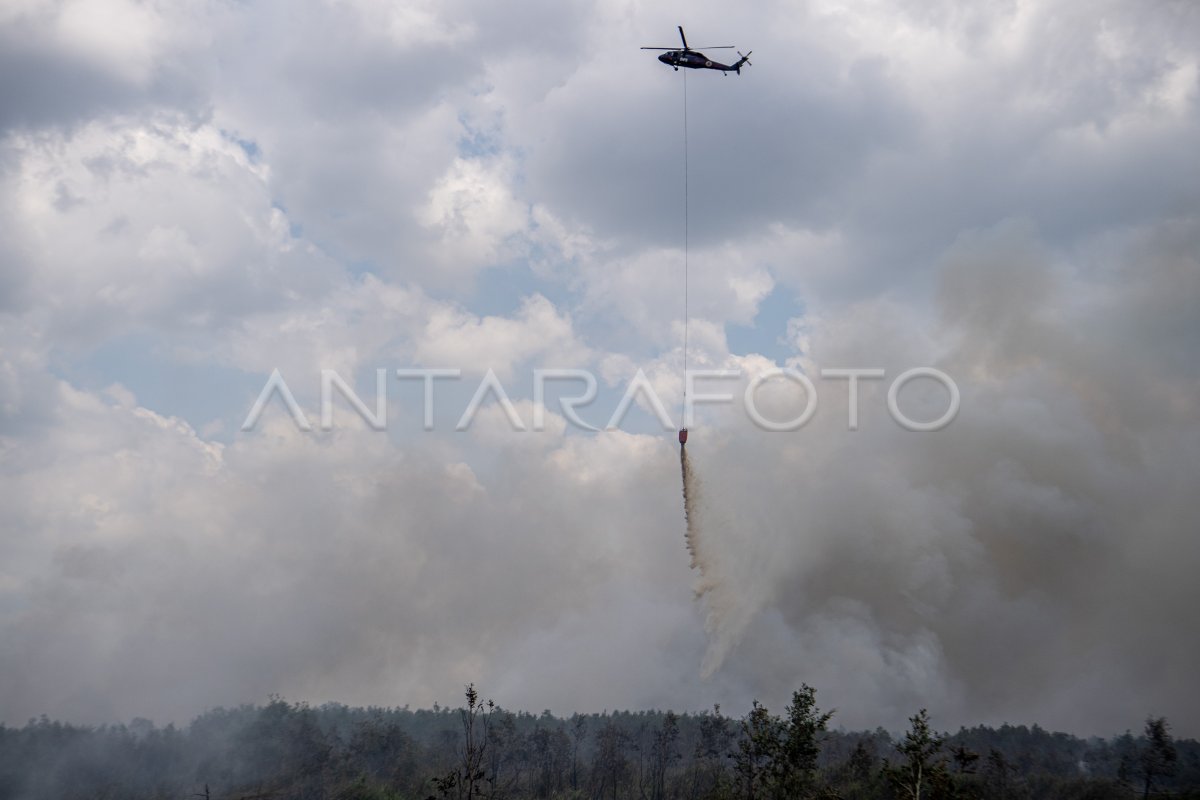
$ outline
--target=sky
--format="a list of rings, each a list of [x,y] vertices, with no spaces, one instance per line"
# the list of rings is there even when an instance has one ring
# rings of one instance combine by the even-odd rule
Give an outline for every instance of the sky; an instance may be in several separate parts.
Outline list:
[[[268,699],[384,705],[457,704],[468,681],[505,707],[558,712],[653,708],[743,714],[755,698],[777,711],[806,682],[842,727],[899,729],[922,707],[940,728],[1010,722],[1109,736],[1165,714],[1178,734],[1200,735],[1196,480],[1200,459],[1200,6],[1189,2],[729,2],[394,0],[10,0],[0,10],[0,719],[14,725],[40,714],[86,724],[142,718],[183,723],[206,708]],[[731,397],[698,405],[687,448],[699,485],[705,573],[689,568],[675,430],[683,394],[685,262],[689,367],[737,374],[697,379],[696,392]],[[669,69],[640,46],[673,46],[681,23],[693,44],[754,50],[741,75]],[[597,396],[578,416],[598,429],[634,394],[632,412],[604,431],[577,426],[558,400],[583,393],[583,379],[549,381],[540,426],[534,370],[575,369],[596,376]],[[372,426],[335,387],[331,425],[321,425],[322,370],[333,370],[372,413],[380,390],[388,417]],[[936,368],[958,391],[958,413],[937,431],[908,431],[888,407],[890,390],[904,419],[935,421],[948,408],[949,386],[905,371]],[[252,426],[243,425],[276,369],[311,427],[304,431],[275,390]],[[424,430],[423,383],[396,370],[459,369],[433,383],[432,430]],[[796,430],[764,431],[749,413],[790,421],[811,401],[814,415]],[[840,369],[883,370],[858,384],[857,426]],[[500,386],[520,425],[490,389],[467,425],[457,425],[480,386]]]

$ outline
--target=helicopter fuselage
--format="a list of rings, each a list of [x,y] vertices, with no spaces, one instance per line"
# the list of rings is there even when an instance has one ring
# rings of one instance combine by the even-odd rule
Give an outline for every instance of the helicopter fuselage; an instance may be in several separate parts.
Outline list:
[[[702,53],[696,51],[689,50],[685,51],[668,51],[658,56],[658,60],[677,69],[683,67],[694,69],[710,69],[722,71],[737,71],[736,67],[711,60]]]

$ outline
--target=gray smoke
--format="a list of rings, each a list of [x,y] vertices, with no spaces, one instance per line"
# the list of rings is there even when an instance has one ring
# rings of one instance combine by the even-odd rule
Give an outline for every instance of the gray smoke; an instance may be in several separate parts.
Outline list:
[[[720,521],[722,517],[706,505],[703,484],[694,470],[685,445],[680,445],[680,452],[685,519],[686,524],[685,541],[691,560],[690,567],[699,573],[694,586],[695,599],[705,607],[705,631],[708,638],[708,645],[701,663],[700,676],[706,679],[712,676],[721,666],[741,635],[749,619],[744,614],[749,608],[731,595],[731,587],[721,578],[720,559],[711,540],[727,536]]]

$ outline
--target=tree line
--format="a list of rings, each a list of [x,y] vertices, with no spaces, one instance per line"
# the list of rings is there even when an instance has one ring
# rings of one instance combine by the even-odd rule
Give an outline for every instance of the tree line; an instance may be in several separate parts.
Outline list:
[[[1090,799],[1149,797],[1200,798],[1200,742],[1172,737],[1166,719],[1150,717],[1139,735],[1084,739],[1029,726],[973,727],[950,734],[937,731],[925,709],[910,717],[908,730],[896,737],[884,730],[849,732],[831,727],[835,713],[818,709],[815,690],[804,685],[778,715],[756,702],[741,718],[724,715],[719,707],[697,714],[653,711],[576,714],[568,718],[509,711],[484,699],[471,684],[459,709],[352,708],[336,704],[314,707],[273,697],[267,705],[208,710],[184,728],[156,726],[141,718],[127,725],[81,727],[41,718],[19,727],[0,726],[0,799],[247,800],[686,800],[813,800]]]

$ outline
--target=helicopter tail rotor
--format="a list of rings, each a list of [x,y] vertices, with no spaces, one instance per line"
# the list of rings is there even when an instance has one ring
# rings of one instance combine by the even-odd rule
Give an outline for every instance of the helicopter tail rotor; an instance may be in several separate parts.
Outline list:
[[[743,54],[738,51],[738,55],[740,56],[740,60],[734,64],[734,69],[740,76],[740,70],[743,65],[753,65],[749,60],[749,56],[753,51],[746,54]]]

